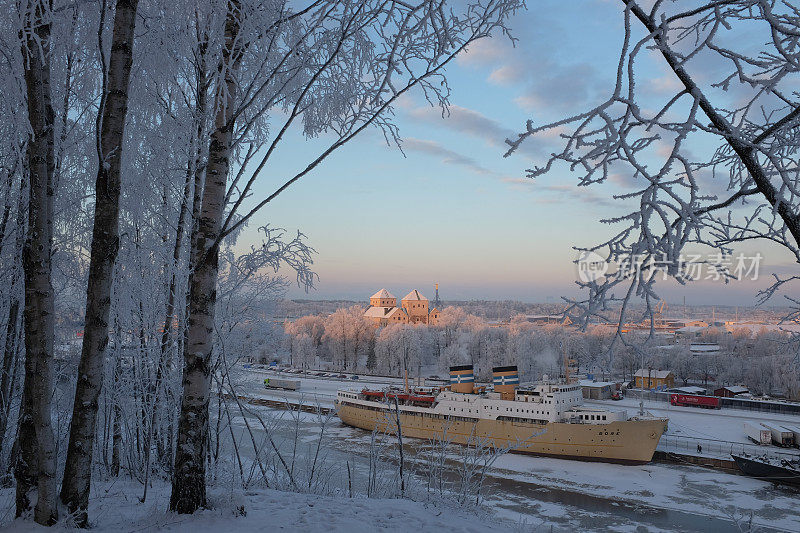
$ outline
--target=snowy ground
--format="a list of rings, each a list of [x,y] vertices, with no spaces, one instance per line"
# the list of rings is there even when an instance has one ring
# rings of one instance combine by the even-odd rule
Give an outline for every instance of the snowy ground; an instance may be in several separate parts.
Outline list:
[[[494,468],[494,474],[515,483],[523,482],[543,487],[550,491],[556,490],[565,496],[561,501],[567,504],[583,496],[583,505],[605,506],[606,514],[616,514],[621,523],[625,517],[649,526],[671,531],[722,531],[735,529],[735,523],[752,515],[754,524],[760,529],[769,530],[800,531],[800,512],[797,507],[798,490],[778,488],[765,482],[742,476],[732,475],[700,467],[658,464],[633,467],[596,463],[589,464],[546,458],[537,458],[510,454],[499,459]],[[540,512],[551,521],[557,519],[544,508]],[[509,516],[501,511],[499,516]]]
[[[490,469],[483,494],[485,505],[499,516],[514,522],[535,523],[539,521],[558,530],[603,531],[631,531],[643,525],[649,531],[728,531],[737,529],[737,521],[749,519],[751,512],[754,524],[762,531],[800,531],[800,512],[796,505],[800,491],[739,475],[693,466],[654,463],[643,466],[628,466],[570,461],[510,454],[503,457]],[[370,433],[342,425],[338,418],[332,418],[326,431],[333,463],[357,465],[367,461]],[[313,441],[315,415],[302,413],[304,443]],[[414,461],[414,448],[425,444],[410,438],[406,452],[410,461]]]
[[[301,531],[305,533],[347,532],[360,533],[372,533],[377,530],[396,532],[475,532],[490,531],[500,526],[507,531],[513,529],[516,524],[504,523],[464,510],[408,500],[331,497],[263,489],[245,492],[216,489],[212,491],[210,504],[215,508],[187,516],[166,512],[169,495],[169,485],[157,481],[144,505],[137,500],[142,488],[139,483],[106,481],[97,484],[93,489],[95,496],[91,499],[89,512],[92,522],[91,526],[94,531],[135,532],[149,532],[164,531],[197,533],[228,532]],[[5,524],[2,531],[35,532],[74,530],[64,521],[54,528],[41,527],[28,520],[16,520]],[[2,489],[0,493],[0,504],[4,511],[13,510],[13,489]]]
[[[692,466],[657,464],[630,466],[580,462],[511,454],[501,457],[488,472],[483,487],[483,512],[460,508],[454,504],[429,503],[424,484],[425,468],[423,452],[424,442],[411,439],[405,443],[407,466],[410,476],[407,491],[417,502],[392,499],[349,498],[289,493],[263,489],[225,489],[224,483],[217,481],[210,500],[214,509],[189,518],[165,512],[169,489],[163,482],[156,482],[145,505],[138,502],[141,484],[100,481],[93,487],[90,513],[96,531],[254,531],[275,530],[298,531],[515,531],[682,531],[726,531],[747,530],[746,523],[751,517],[756,531],[800,531],[799,491],[779,487],[755,479]],[[252,406],[254,412],[232,418],[242,454],[253,454],[245,424],[246,420],[259,441],[264,435],[256,421],[257,417],[270,417],[271,434],[286,459],[296,464],[291,451],[297,449],[296,471],[303,471],[318,441],[321,420],[318,415]],[[336,417],[326,418],[321,465],[329,482],[326,493],[345,494],[351,468],[354,493],[362,495],[369,461],[371,434],[342,424]],[[0,489],[0,524],[13,531],[37,531],[30,522],[9,523],[13,502],[13,490]],[[457,475],[461,447],[455,446],[448,455],[449,475]],[[243,506],[247,516],[237,516],[236,509]],[[393,438],[388,438],[390,455],[393,451]]]
[[[484,492],[485,504],[500,516],[515,521],[533,522],[538,519],[556,527],[581,531],[596,530],[627,531],[644,524],[650,531],[729,531],[736,528],[736,521],[753,513],[753,522],[764,530],[787,531],[800,531],[800,510],[796,507],[800,492],[754,479],[699,467],[661,464],[630,466],[582,462],[509,454],[500,458],[490,470]],[[364,450],[370,437],[365,432],[344,426],[333,425],[333,429],[339,441],[337,446],[352,453]]]

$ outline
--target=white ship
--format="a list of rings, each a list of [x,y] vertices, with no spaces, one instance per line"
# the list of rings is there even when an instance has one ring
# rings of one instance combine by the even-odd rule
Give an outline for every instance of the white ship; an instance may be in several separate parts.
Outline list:
[[[580,385],[544,380],[540,383],[520,387],[516,366],[494,368],[494,390],[474,386],[472,366],[450,367],[451,385],[440,388],[419,388],[407,391],[387,390],[338,391],[336,403],[338,415],[345,424],[372,431],[376,429],[390,433],[396,432],[396,417],[394,403],[396,399],[403,434],[410,437],[427,438],[444,438],[458,444],[473,444],[478,439],[497,448],[509,447],[514,452],[574,459],[632,464],[642,464],[650,461],[660,438],[667,428],[668,419],[645,416],[628,417],[626,411],[584,407]]]

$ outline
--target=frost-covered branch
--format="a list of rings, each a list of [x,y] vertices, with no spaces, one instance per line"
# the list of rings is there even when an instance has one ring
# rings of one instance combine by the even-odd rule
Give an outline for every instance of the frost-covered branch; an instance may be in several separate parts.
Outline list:
[[[634,0],[620,0],[624,37],[619,55],[614,86],[606,100],[590,110],[540,126],[530,120],[517,138],[507,140],[509,156],[524,142],[536,142],[536,136],[558,128],[564,146],[527,172],[532,179],[563,165],[577,174],[579,186],[595,186],[623,174],[631,175],[633,185],[614,195],[624,213],[601,221],[616,229],[608,240],[577,250],[598,253],[610,264],[632,267],[614,270],[597,280],[577,282],[586,292],[584,299],[567,299],[569,315],[584,324],[597,317],[617,320],[621,325],[632,319],[628,302],[634,297],[642,299],[652,328],[655,315],[654,304],[660,299],[655,289],[656,274],[666,274],[684,284],[690,280],[684,255],[688,245],[706,246],[722,257],[729,255],[736,244],[756,239],[777,244],[800,264],[800,169],[797,162],[800,139],[800,94],[796,89],[800,68],[800,11],[789,3],[764,0],[713,1],[685,11],[672,2],[655,2],[651,9]],[[654,64],[665,68],[677,87],[665,94],[650,92],[642,81],[646,67]],[[786,280],[761,293],[762,301],[787,284]],[[730,276],[718,262],[708,261],[726,280]]]

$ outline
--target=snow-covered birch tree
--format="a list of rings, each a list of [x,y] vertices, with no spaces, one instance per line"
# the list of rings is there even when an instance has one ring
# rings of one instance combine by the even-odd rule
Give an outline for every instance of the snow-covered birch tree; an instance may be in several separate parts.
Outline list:
[[[95,189],[95,207],[85,315],[83,343],[72,415],[65,471],[62,483],[61,498],[79,526],[86,526],[98,406],[104,375],[105,350],[109,339],[109,321],[113,272],[119,246],[118,234],[124,133],[128,104],[128,91],[132,61],[138,0],[118,0],[115,7],[112,40],[108,65],[101,64],[103,76],[102,94],[98,112],[97,143],[98,168]],[[105,61],[101,38],[101,61]],[[103,19],[101,16],[101,36]]]
[[[517,0],[487,0],[459,3],[429,0],[413,2],[385,1],[316,1],[295,7],[279,1],[230,0],[216,7],[224,8],[224,17],[217,17],[224,31],[210,30],[208,34],[220,36],[208,46],[218,50],[219,62],[213,73],[214,114],[199,219],[192,238],[192,272],[189,285],[189,314],[184,357],[183,391],[170,508],[188,514],[206,505],[205,471],[213,332],[220,242],[243,227],[255,214],[295,182],[313,170],[331,154],[370,126],[378,127],[388,140],[396,141],[399,133],[390,120],[395,100],[417,86],[433,104],[447,105],[449,90],[441,70],[474,41],[505,30],[505,21],[522,3]],[[324,149],[298,164],[299,172],[281,178],[282,184],[270,194],[252,199],[255,185],[269,172],[270,162],[290,128],[297,127],[307,137],[319,136],[325,140]],[[309,286],[313,279],[307,270],[299,270],[298,281]]]
[[[24,319],[25,353],[25,377],[19,433],[20,458],[15,471],[17,479],[17,515],[26,511],[34,483],[36,498],[34,518],[37,523],[50,526],[58,517],[56,490],[56,451],[51,416],[51,391],[53,378],[54,334],[54,297],[51,275],[52,264],[54,185],[55,160],[54,117],[51,88],[51,21],[52,3],[33,1],[22,7],[22,57],[30,130],[27,146],[26,160],[28,175],[28,228],[23,251],[25,294]]]

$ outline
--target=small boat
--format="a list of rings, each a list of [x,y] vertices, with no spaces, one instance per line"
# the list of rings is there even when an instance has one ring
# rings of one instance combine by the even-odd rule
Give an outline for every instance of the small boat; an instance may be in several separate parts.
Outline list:
[[[731,456],[734,460],[739,468],[747,475],[766,480],[796,485],[800,485],[800,461],[783,459],[770,457],[766,455],[760,456],[756,456],[745,453],[737,454],[731,453]]]

